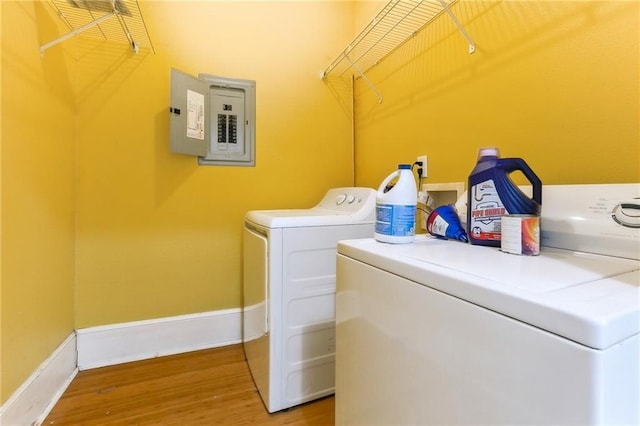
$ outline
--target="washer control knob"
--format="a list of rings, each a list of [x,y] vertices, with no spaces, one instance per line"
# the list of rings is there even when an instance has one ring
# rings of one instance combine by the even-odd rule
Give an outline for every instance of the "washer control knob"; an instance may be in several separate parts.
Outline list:
[[[344,203],[347,198],[346,194],[338,194],[340,195],[336,196],[336,205],[340,205]]]
[[[635,228],[640,228],[640,199],[632,199],[630,200],[622,201],[613,209],[612,216],[613,220],[626,227]]]
[[[356,198],[353,194],[347,196],[346,200],[348,204],[352,204],[355,200]]]

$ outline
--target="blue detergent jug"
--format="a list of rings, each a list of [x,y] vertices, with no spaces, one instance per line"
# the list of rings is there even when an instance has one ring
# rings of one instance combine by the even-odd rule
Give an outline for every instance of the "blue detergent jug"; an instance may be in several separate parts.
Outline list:
[[[539,215],[542,201],[542,182],[524,160],[519,158],[499,158],[498,148],[482,148],[479,152],[477,164],[468,178],[467,211],[467,232],[469,240],[472,244],[499,247],[501,243],[501,216],[509,214]],[[515,171],[521,171],[533,187],[533,198],[529,198],[510,178],[509,174]]]

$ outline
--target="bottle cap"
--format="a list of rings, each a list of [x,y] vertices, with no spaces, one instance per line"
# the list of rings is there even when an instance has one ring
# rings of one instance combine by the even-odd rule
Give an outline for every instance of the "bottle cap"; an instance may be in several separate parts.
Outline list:
[[[411,165],[409,164],[399,164],[398,167],[398,169],[411,169]]]
[[[495,157],[499,157],[499,152],[498,148],[494,147],[484,147],[486,148],[481,148],[479,149],[478,158],[479,159],[483,157],[487,157],[491,156]]]

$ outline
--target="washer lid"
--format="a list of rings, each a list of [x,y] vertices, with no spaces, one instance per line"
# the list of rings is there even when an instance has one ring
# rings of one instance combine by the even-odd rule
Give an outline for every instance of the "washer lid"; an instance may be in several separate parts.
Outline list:
[[[450,241],[439,240],[424,236],[417,236],[415,244],[395,245],[380,243],[372,239],[343,241],[338,246],[339,253],[424,285],[548,331],[596,349],[604,349],[640,332],[640,261],[543,247],[540,256],[519,256],[504,253],[495,248],[476,246]]]

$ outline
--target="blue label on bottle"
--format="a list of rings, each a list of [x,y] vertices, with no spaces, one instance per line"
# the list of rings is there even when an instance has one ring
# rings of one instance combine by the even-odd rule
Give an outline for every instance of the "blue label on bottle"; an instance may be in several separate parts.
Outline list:
[[[413,236],[415,233],[415,221],[416,205],[411,205],[376,204],[376,217],[375,232],[379,234],[391,236]]]

